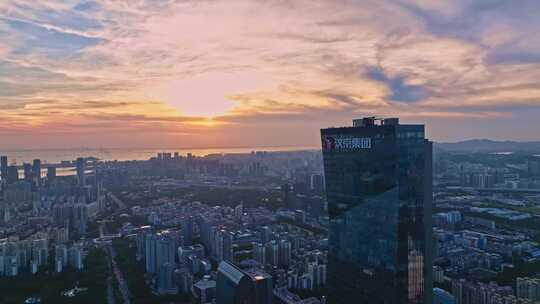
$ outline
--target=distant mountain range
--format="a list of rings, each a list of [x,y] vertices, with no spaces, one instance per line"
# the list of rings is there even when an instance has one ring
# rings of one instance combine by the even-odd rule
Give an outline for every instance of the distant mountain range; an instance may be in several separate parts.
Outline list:
[[[523,152],[540,153],[540,141],[525,142],[509,141],[496,141],[485,139],[472,139],[474,140],[469,140],[452,143],[435,143],[435,148],[437,149],[449,151],[478,152]]]

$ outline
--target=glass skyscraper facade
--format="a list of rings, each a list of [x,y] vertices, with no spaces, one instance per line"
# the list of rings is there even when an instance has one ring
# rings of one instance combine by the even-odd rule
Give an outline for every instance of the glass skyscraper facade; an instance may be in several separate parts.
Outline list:
[[[229,262],[224,261],[219,264],[217,278],[217,292],[216,296],[217,304],[248,304],[250,299],[253,297],[251,287],[250,278],[241,270]]]
[[[402,125],[397,118],[385,119],[364,118],[354,121],[352,127],[321,129],[321,137],[330,224],[328,266],[328,304],[353,303],[431,303],[432,277],[431,249],[432,179],[431,175],[432,145],[425,137],[423,125]]]
[[[272,304],[272,292],[273,288],[272,281],[272,277],[268,274],[259,269],[251,269],[243,270],[228,261],[224,261],[219,264],[217,278],[217,283],[216,304]]]

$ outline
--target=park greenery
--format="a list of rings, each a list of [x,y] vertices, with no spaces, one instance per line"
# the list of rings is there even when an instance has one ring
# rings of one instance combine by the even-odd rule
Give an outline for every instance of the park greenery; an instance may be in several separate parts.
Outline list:
[[[137,193],[137,198],[132,198],[120,193],[116,195],[129,206],[145,206],[154,199],[166,198],[177,199],[185,199],[191,201],[198,201],[205,204],[213,206],[219,205],[232,207],[236,206],[242,201],[244,206],[249,208],[262,206],[274,210],[283,207],[280,190],[275,189],[271,190],[255,189],[233,189],[217,187],[189,187],[170,190],[165,190],[154,193]]]
[[[50,269],[43,269],[34,275],[28,272],[21,273],[18,277],[4,277],[0,278],[0,303],[7,304],[19,304],[24,302],[27,298],[34,297],[40,298],[42,303],[69,304],[74,303],[83,304],[106,303],[107,292],[107,288],[106,284],[109,271],[106,253],[101,249],[91,249],[88,254],[85,260],[85,267],[83,271],[77,272],[67,268],[64,272],[56,273]],[[81,288],[87,288],[87,290],[81,292],[72,297],[63,296],[62,293],[77,286]]]

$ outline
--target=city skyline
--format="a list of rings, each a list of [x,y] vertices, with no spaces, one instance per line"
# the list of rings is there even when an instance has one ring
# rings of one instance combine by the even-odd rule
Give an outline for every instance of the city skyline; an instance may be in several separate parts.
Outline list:
[[[17,167],[12,156],[0,154],[0,303],[156,303],[331,304],[354,303],[483,304],[533,304],[540,298],[540,146],[513,147],[503,154],[482,149],[482,142],[433,146],[422,124],[401,124],[399,117],[385,118],[352,118],[352,126],[320,129],[320,149],[199,155],[177,151],[160,151],[143,159],[107,161],[74,153],[56,164],[46,161],[46,152]],[[468,149],[451,149],[461,145]]]
[[[320,142],[317,135],[319,127],[347,125],[351,116],[400,116],[402,121],[426,124],[428,137],[435,141],[453,141],[472,138],[539,140],[536,131],[540,126],[536,118],[540,110],[540,38],[538,33],[540,5],[535,1],[521,1],[519,6],[507,1],[303,1],[226,1],[39,1],[9,0],[0,3],[0,135],[3,149],[70,147],[164,147],[315,146]]]

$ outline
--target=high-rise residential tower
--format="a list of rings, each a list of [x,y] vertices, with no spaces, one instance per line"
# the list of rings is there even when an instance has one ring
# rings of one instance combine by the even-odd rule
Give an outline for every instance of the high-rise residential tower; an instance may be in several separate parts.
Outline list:
[[[76,159],[76,171],[78,184],[79,186],[84,187],[86,184],[85,172],[86,170],[86,159],[81,157]]]
[[[431,178],[432,144],[425,138],[424,125],[402,125],[397,118],[384,119],[364,118],[353,121],[353,127],[330,128],[321,130],[322,148],[330,223],[328,269],[329,303],[431,303],[432,291],[431,258],[431,209],[432,199]]]
[[[32,165],[32,172],[33,182],[36,187],[39,187],[41,183],[41,160],[39,159],[34,159]]]
[[[48,182],[49,182],[53,181],[56,177],[57,171],[56,172],[56,167],[52,167],[52,166],[47,168],[47,178]]]
[[[28,182],[32,182],[33,181],[32,166],[30,163],[23,163],[24,176],[24,180]]]
[[[6,156],[0,156],[0,176],[2,180],[7,181],[8,177],[8,157]]]

